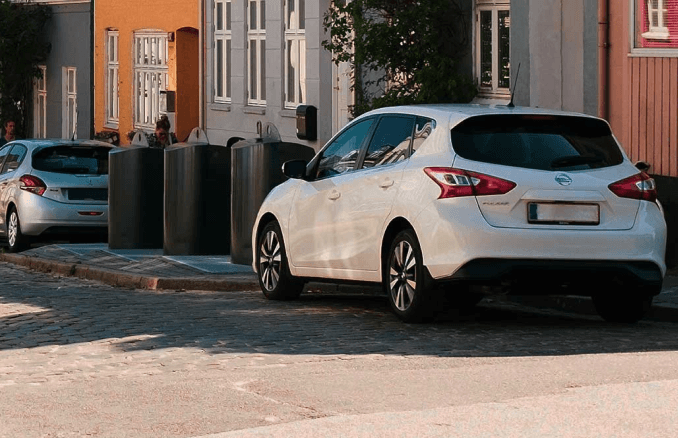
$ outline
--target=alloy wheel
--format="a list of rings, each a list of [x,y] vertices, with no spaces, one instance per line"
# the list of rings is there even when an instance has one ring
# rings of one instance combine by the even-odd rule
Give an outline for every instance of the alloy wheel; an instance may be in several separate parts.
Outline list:
[[[9,221],[8,226],[8,242],[10,247],[14,247],[17,241],[18,227],[18,216],[16,212],[12,211]]]
[[[414,251],[412,247],[408,242],[403,240],[398,243],[390,259],[389,280],[389,288],[393,302],[398,310],[405,311],[409,308],[414,299],[417,286],[416,265],[416,260]]]
[[[277,235],[273,230],[269,230],[266,234],[264,239],[260,246],[259,265],[259,270],[262,282],[267,291],[274,291],[280,278],[282,265],[281,246]]]

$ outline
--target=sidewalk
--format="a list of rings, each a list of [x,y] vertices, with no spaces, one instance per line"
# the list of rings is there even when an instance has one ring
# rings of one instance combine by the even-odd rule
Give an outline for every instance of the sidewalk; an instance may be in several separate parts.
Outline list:
[[[0,253],[0,261],[21,265],[34,270],[65,276],[71,276],[98,281],[115,286],[139,289],[162,290],[191,290],[224,291],[259,290],[258,280],[250,266],[230,263],[230,256],[165,256],[162,249],[128,250],[110,250],[107,244],[98,244],[55,244],[38,247],[16,254]],[[678,269],[673,269],[666,275],[662,293],[654,298],[653,308],[678,311]],[[517,300],[525,304],[532,300],[541,305],[555,305],[572,309],[584,306],[591,307],[590,299],[579,297],[532,297]],[[343,291],[344,287],[333,285],[322,285],[321,290],[334,292]],[[355,290],[355,285],[347,288]]]

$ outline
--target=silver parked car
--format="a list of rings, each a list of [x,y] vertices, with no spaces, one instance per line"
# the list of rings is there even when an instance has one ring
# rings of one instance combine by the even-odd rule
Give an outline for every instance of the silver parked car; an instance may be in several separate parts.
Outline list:
[[[97,234],[103,236],[107,234],[108,220],[108,155],[113,146],[106,143],[88,140],[31,139],[13,141],[0,148],[0,237],[5,238],[10,252],[16,252],[26,247],[32,239],[39,237],[44,238],[57,235],[70,237],[76,234]]]

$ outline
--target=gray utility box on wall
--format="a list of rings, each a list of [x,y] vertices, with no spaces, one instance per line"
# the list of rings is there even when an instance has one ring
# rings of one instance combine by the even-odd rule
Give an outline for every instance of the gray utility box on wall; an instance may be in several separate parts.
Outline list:
[[[232,179],[231,214],[231,263],[250,265],[252,261],[252,246],[251,242],[254,223],[260,207],[268,193],[275,187],[287,179],[282,173],[282,164],[286,161],[296,159],[303,159],[310,161],[315,154],[314,149],[301,144],[281,142],[279,138],[261,138],[241,141],[232,146],[232,168],[231,175]]]
[[[165,150],[165,168],[164,227],[163,254],[168,255],[227,255],[230,251],[231,153],[228,147],[199,142],[178,143]]]
[[[109,205],[108,246],[112,249],[139,249],[162,248],[163,244],[163,198],[164,150],[133,145],[129,147],[115,149],[109,153]]]

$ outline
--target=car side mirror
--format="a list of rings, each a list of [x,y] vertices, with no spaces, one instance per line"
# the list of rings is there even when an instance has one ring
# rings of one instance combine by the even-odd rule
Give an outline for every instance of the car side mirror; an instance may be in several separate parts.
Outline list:
[[[298,179],[303,179],[306,174],[306,168],[308,163],[305,160],[299,159],[297,160],[292,160],[285,162],[282,166],[282,170],[283,174],[289,178]]]
[[[643,172],[647,172],[650,168],[652,166],[648,163],[643,161],[638,161],[635,163],[635,167],[641,171]]]

